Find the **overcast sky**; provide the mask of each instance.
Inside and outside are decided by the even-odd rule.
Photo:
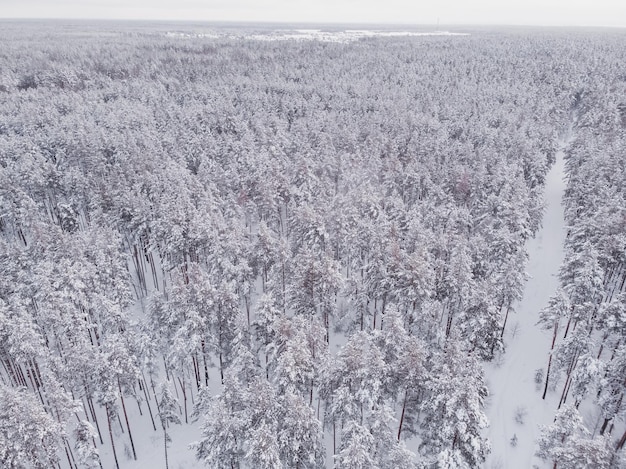
[[[324,22],[434,24],[479,24],[615,26],[626,27],[626,0],[409,0],[0,0],[0,18],[82,18],[235,21],[288,22]]]

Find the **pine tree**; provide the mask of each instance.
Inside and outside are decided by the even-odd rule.
[[[575,407],[570,405],[564,405],[556,414],[554,424],[542,428],[542,433],[538,440],[539,449],[536,454],[541,458],[552,461],[555,467],[562,469],[574,469],[609,468],[611,463],[611,452],[608,445],[608,441],[601,437],[591,438],[588,431],[584,426],[582,418]]]
[[[78,457],[77,458],[79,463],[87,469],[93,469],[102,467],[99,454],[94,442],[98,434],[93,426],[88,421],[82,420],[77,425],[74,432],[75,442],[74,446]]]
[[[164,443],[165,463],[166,469],[169,469],[168,454],[168,445],[172,440],[168,433],[169,424],[179,424],[181,423],[178,412],[178,402],[171,393],[168,383],[164,382],[160,386],[160,394],[158,404],[159,412],[159,416],[164,433]]]
[[[12,389],[0,383],[0,462],[6,469],[20,469],[26,467],[32,467],[36,469],[47,469],[58,464],[57,448],[64,435],[61,426],[48,414],[44,410],[41,405],[30,392],[24,389]]]
[[[294,393],[287,389],[283,394],[278,396],[279,408],[277,436],[283,467],[294,467],[311,469],[324,467],[325,451],[322,425],[315,412],[309,403],[309,399],[299,394]]]
[[[243,445],[247,437],[249,417],[247,415],[248,410],[245,406],[247,395],[244,386],[236,377],[232,377],[227,374],[224,381],[224,388],[221,394],[212,398],[210,404],[205,408],[204,421],[201,440],[192,444],[196,452],[196,458],[203,462],[208,467],[219,469],[231,469],[241,467],[245,454]]]
[[[480,432],[489,424],[483,410],[484,401],[488,394],[476,357],[463,351],[460,343],[453,339],[449,339],[442,354],[436,357],[427,382],[428,395],[422,405],[425,414],[422,423],[423,430],[420,451],[428,460],[437,461],[441,467],[453,467],[445,464],[460,464],[460,467],[475,467],[483,463],[490,450],[490,445]],[[447,461],[443,466],[441,461]]]
[[[337,468],[344,469],[374,469],[378,467],[370,451],[374,444],[374,438],[368,429],[354,420],[349,420],[343,427],[341,434],[341,445],[339,449],[339,453],[335,456],[335,463]]]

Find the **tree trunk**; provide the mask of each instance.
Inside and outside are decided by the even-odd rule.
[[[244,299],[247,317],[248,328],[249,327],[250,327],[251,322],[250,313],[250,306],[248,297],[245,293],[244,295]]]
[[[568,367],[566,378],[563,389],[557,409],[559,409],[565,403],[570,384],[571,384],[571,376],[573,371],[575,367],[575,364],[578,358],[580,350],[576,349],[573,356],[571,361]]]
[[[602,426],[600,430],[600,434],[601,436],[604,435],[605,432],[609,422],[612,420],[608,418],[605,418]]]
[[[599,360],[602,354],[604,347],[605,342],[609,335],[610,334],[606,333],[604,335],[601,343],[599,349],[596,359],[598,359]]]
[[[157,430],[154,419],[153,415],[149,401],[149,397],[147,391],[147,385],[144,379],[143,381],[142,387],[146,401],[146,402],[153,427],[154,431],[156,431]]]
[[[73,454],[71,459],[69,450],[71,451],[68,444],[67,439],[64,438],[64,448],[67,459],[70,469],[78,468],[74,460],[73,462]]]
[[[91,398],[87,397],[88,406],[93,419],[96,425],[100,442],[100,444],[104,444],[102,435],[97,417],[95,413],[95,410]]]
[[[376,330],[377,309],[377,300],[375,297],[374,302],[374,306],[373,323],[372,330]]]
[[[558,330],[558,321],[555,321],[554,326],[554,331],[552,343],[549,358],[547,370],[546,374],[546,378],[544,390],[542,397],[544,401],[547,393],[547,392],[549,380],[550,372],[552,357],[552,353],[554,349],[556,339]]]
[[[621,438],[616,446],[616,451],[621,450],[624,446],[626,442],[626,429],[625,431]]]
[[[198,391],[200,388],[200,379],[199,362],[197,358],[197,352],[194,352],[194,354],[192,354],[192,363],[194,372],[194,376],[196,383],[196,387]]]
[[[386,309],[387,297],[387,293],[384,293],[383,296],[382,300],[381,315],[381,325],[380,330],[383,330],[383,326],[385,310]]]
[[[446,324],[446,328],[445,335],[446,333],[446,338],[450,336],[452,324],[453,314],[452,310],[449,310]]]
[[[128,417],[124,399],[120,382],[118,377],[118,387],[120,391],[120,397],[125,418],[125,422],[128,430],[129,439],[131,444],[131,448],[133,453],[134,460],[137,460],[137,457],[133,439]]]
[[[220,350],[219,357],[220,373],[221,383],[224,384],[224,373],[223,358],[221,350],[221,347]]]
[[[182,391],[184,404],[185,422],[187,425],[188,421],[187,400],[187,398],[185,386],[184,376],[183,374],[183,378],[182,382],[179,376],[178,380]]]
[[[168,456],[167,445],[168,441],[166,425],[163,426],[164,432],[164,445],[165,459],[166,469],[169,469]]]
[[[286,291],[285,270],[285,263],[283,258],[282,263],[282,298],[283,314],[286,315]]]
[[[547,392],[550,374],[551,364],[552,358],[552,354],[550,354],[547,368],[545,385],[542,397],[543,400],[545,400]]]
[[[334,420],[333,421],[333,455],[337,454],[336,451],[336,424]]]
[[[505,331],[506,323],[507,325],[508,318],[510,311],[510,306],[507,306],[507,307],[503,324],[501,331],[500,338],[502,339],[504,335]],[[493,347],[492,349],[492,355],[493,353]]]
[[[564,334],[563,339],[567,338],[567,337],[571,323],[572,319],[571,314],[569,318],[568,319],[568,323],[567,321],[566,328]]]
[[[397,437],[398,441],[400,441],[402,428],[405,415],[406,406],[408,394],[408,387],[405,391],[405,395],[404,397],[401,415],[399,423],[399,425]]]
[[[157,290],[160,290],[158,282],[158,277],[156,269],[152,252],[150,252],[148,256],[152,274],[153,282],[154,285]]]
[[[205,385],[208,386],[209,384],[209,375],[206,356],[206,348],[204,339],[202,339],[201,344],[202,353],[203,357],[203,365],[204,371]]]
[[[2,361],[3,365],[11,381],[13,386],[18,386],[18,383],[17,376],[13,367],[11,360],[7,359],[3,360]]]
[[[364,329],[364,316],[365,312],[364,309],[361,309],[360,320],[360,330],[363,331]],[[358,292],[357,293],[358,295]]]
[[[106,404],[105,407],[106,412],[110,439],[112,448],[116,469],[120,469],[118,460],[115,447],[111,423],[111,418],[108,404]]]

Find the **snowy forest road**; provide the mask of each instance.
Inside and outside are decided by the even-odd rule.
[[[490,392],[486,412],[491,424],[487,432],[493,448],[486,462],[486,469],[524,469],[543,466],[542,461],[534,455],[536,451],[536,440],[540,433],[540,425],[552,424],[555,408],[554,393],[548,393],[545,400],[541,399],[552,336],[551,331],[542,330],[539,324],[539,314],[559,285],[558,272],[564,257],[563,247],[566,234],[563,209],[561,204],[565,187],[564,148],[569,141],[569,134],[561,143],[561,148],[556,157],[556,162],[547,175],[544,198],[546,204],[542,227],[534,238],[528,241],[527,248],[529,256],[527,270],[529,277],[525,287],[522,301],[517,305],[504,339],[506,351],[499,362],[497,358],[493,362],[485,364],[486,378]],[[541,381],[536,383],[537,370],[541,370]]]

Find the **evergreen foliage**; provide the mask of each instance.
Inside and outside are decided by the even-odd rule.
[[[254,37],[171,37],[158,30],[93,27],[75,41],[71,32],[3,22],[0,83],[0,463],[9,468],[71,466],[97,467],[106,452],[120,468],[115,442],[128,441],[135,459],[132,411],[161,422],[167,455],[170,425],[196,416],[203,421],[202,436],[193,445],[198,458],[211,468],[319,468],[331,461],[344,468],[480,467],[491,447],[484,437],[486,388],[481,363],[504,352],[504,331],[524,288],[527,240],[537,232],[542,218],[542,194],[546,174],[555,157],[558,134],[573,118],[575,137],[567,150],[568,186],[565,203],[569,231],[560,290],[542,314],[542,324],[555,331],[554,372],[566,376],[557,422],[542,435],[540,455],[560,466],[610,467],[620,462],[624,428],[626,379],[625,312],[626,242],[624,73],[626,48],[619,32],[485,33],[454,37],[378,37],[349,42],[264,41]],[[586,400],[597,406],[604,419],[600,438],[591,438],[575,407]],[[408,437],[420,440],[420,448],[409,448]]]

